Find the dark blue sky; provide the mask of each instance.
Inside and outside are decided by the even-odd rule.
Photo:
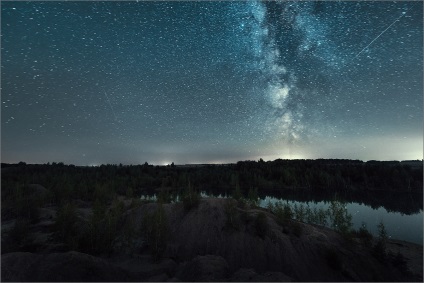
[[[273,160],[277,158],[337,158],[393,160],[423,159],[423,2],[332,2],[243,1],[209,2],[120,2],[2,2],[1,13],[1,88],[1,146],[2,162],[44,163],[53,161],[85,165],[107,163],[137,164],[147,162],[155,164],[216,163],[253,159]]]

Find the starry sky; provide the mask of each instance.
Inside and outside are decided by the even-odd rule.
[[[226,163],[242,160],[275,159],[344,158],[366,160],[423,159],[423,2],[329,1],[318,2],[312,1],[172,1],[133,1],[17,2],[1,1],[1,162],[19,162],[36,163],[59,162],[78,165],[119,164],[149,164]]]

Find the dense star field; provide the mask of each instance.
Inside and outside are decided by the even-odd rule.
[[[253,159],[273,160],[277,158],[336,158],[393,160],[423,159],[423,2],[406,1],[392,2],[237,1],[129,2],[4,2],[1,6],[1,162],[45,163],[54,161],[84,165],[107,163],[139,164],[146,161],[153,164],[222,163]]]

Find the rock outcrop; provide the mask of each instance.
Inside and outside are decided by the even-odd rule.
[[[358,242],[346,240],[333,230],[324,227],[293,221],[284,225],[278,224],[274,215],[263,209],[235,208],[230,224],[228,206],[231,199],[201,199],[198,207],[185,211],[182,203],[163,204],[168,226],[168,236],[166,246],[159,261],[155,263],[150,256],[145,234],[138,233],[130,255],[119,242],[123,235],[117,238],[116,249],[109,256],[97,257],[76,251],[51,253],[48,249],[40,249],[39,253],[18,252],[3,254],[1,260],[1,281],[251,281],[276,281],[280,282],[299,281],[422,281],[422,246],[405,243],[393,246],[389,243],[388,248],[395,247],[405,256],[410,272],[397,268],[390,262],[381,262],[372,255],[371,250]],[[123,228],[128,220],[136,231],[144,231],[146,215],[151,214],[159,207],[157,203],[147,203],[127,211],[120,222]],[[258,214],[265,214],[264,225],[257,226]],[[421,272],[413,271],[421,266]]]

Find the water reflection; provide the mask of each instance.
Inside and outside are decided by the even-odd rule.
[[[347,212],[352,215],[352,220],[353,228],[357,229],[361,226],[363,222],[367,224],[367,228],[374,236],[378,235],[377,225],[382,221],[384,224],[390,238],[402,240],[423,245],[423,212],[421,211],[418,213],[409,215],[398,212],[391,212],[382,207],[377,208],[373,208],[362,203],[351,203],[346,203]],[[260,207],[266,207],[269,202],[275,204],[278,200],[287,203],[292,207],[296,204],[297,206],[302,205],[307,206],[311,209],[317,209],[321,208],[327,210],[330,205],[330,201],[322,201],[318,202],[314,201],[295,201],[267,196],[260,200]]]
[[[375,236],[378,235],[377,225],[382,221],[384,224],[390,238],[402,240],[423,245],[423,213],[422,209],[415,213],[410,212],[406,213],[387,210],[386,208],[378,205],[368,205],[363,202],[355,202],[345,200],[348,213],[352,215],[352,220],[353,228],[358,229],[365,222],[368,230]],[[280,201],[284,203],[288,203],[291,207],[303,205],[308,207],[313,210],[314,208],[319,209],[321,208],[327,210],[330,205],[331,199],[322,200],[312,199],[299,199],[295,200],[289,197],[282,197],[266,195],[260,197],[259,205],[265,208],[270,203],[274,204]],[[211,197],[226,198],[231,196],[226,192],[214,193],[203,191],[201,193],[201,198]],[[141,199],[153,201],[157,200],[157,194],[142,194]],[[180,197],[177,195],[175,202],[179,201]]]

